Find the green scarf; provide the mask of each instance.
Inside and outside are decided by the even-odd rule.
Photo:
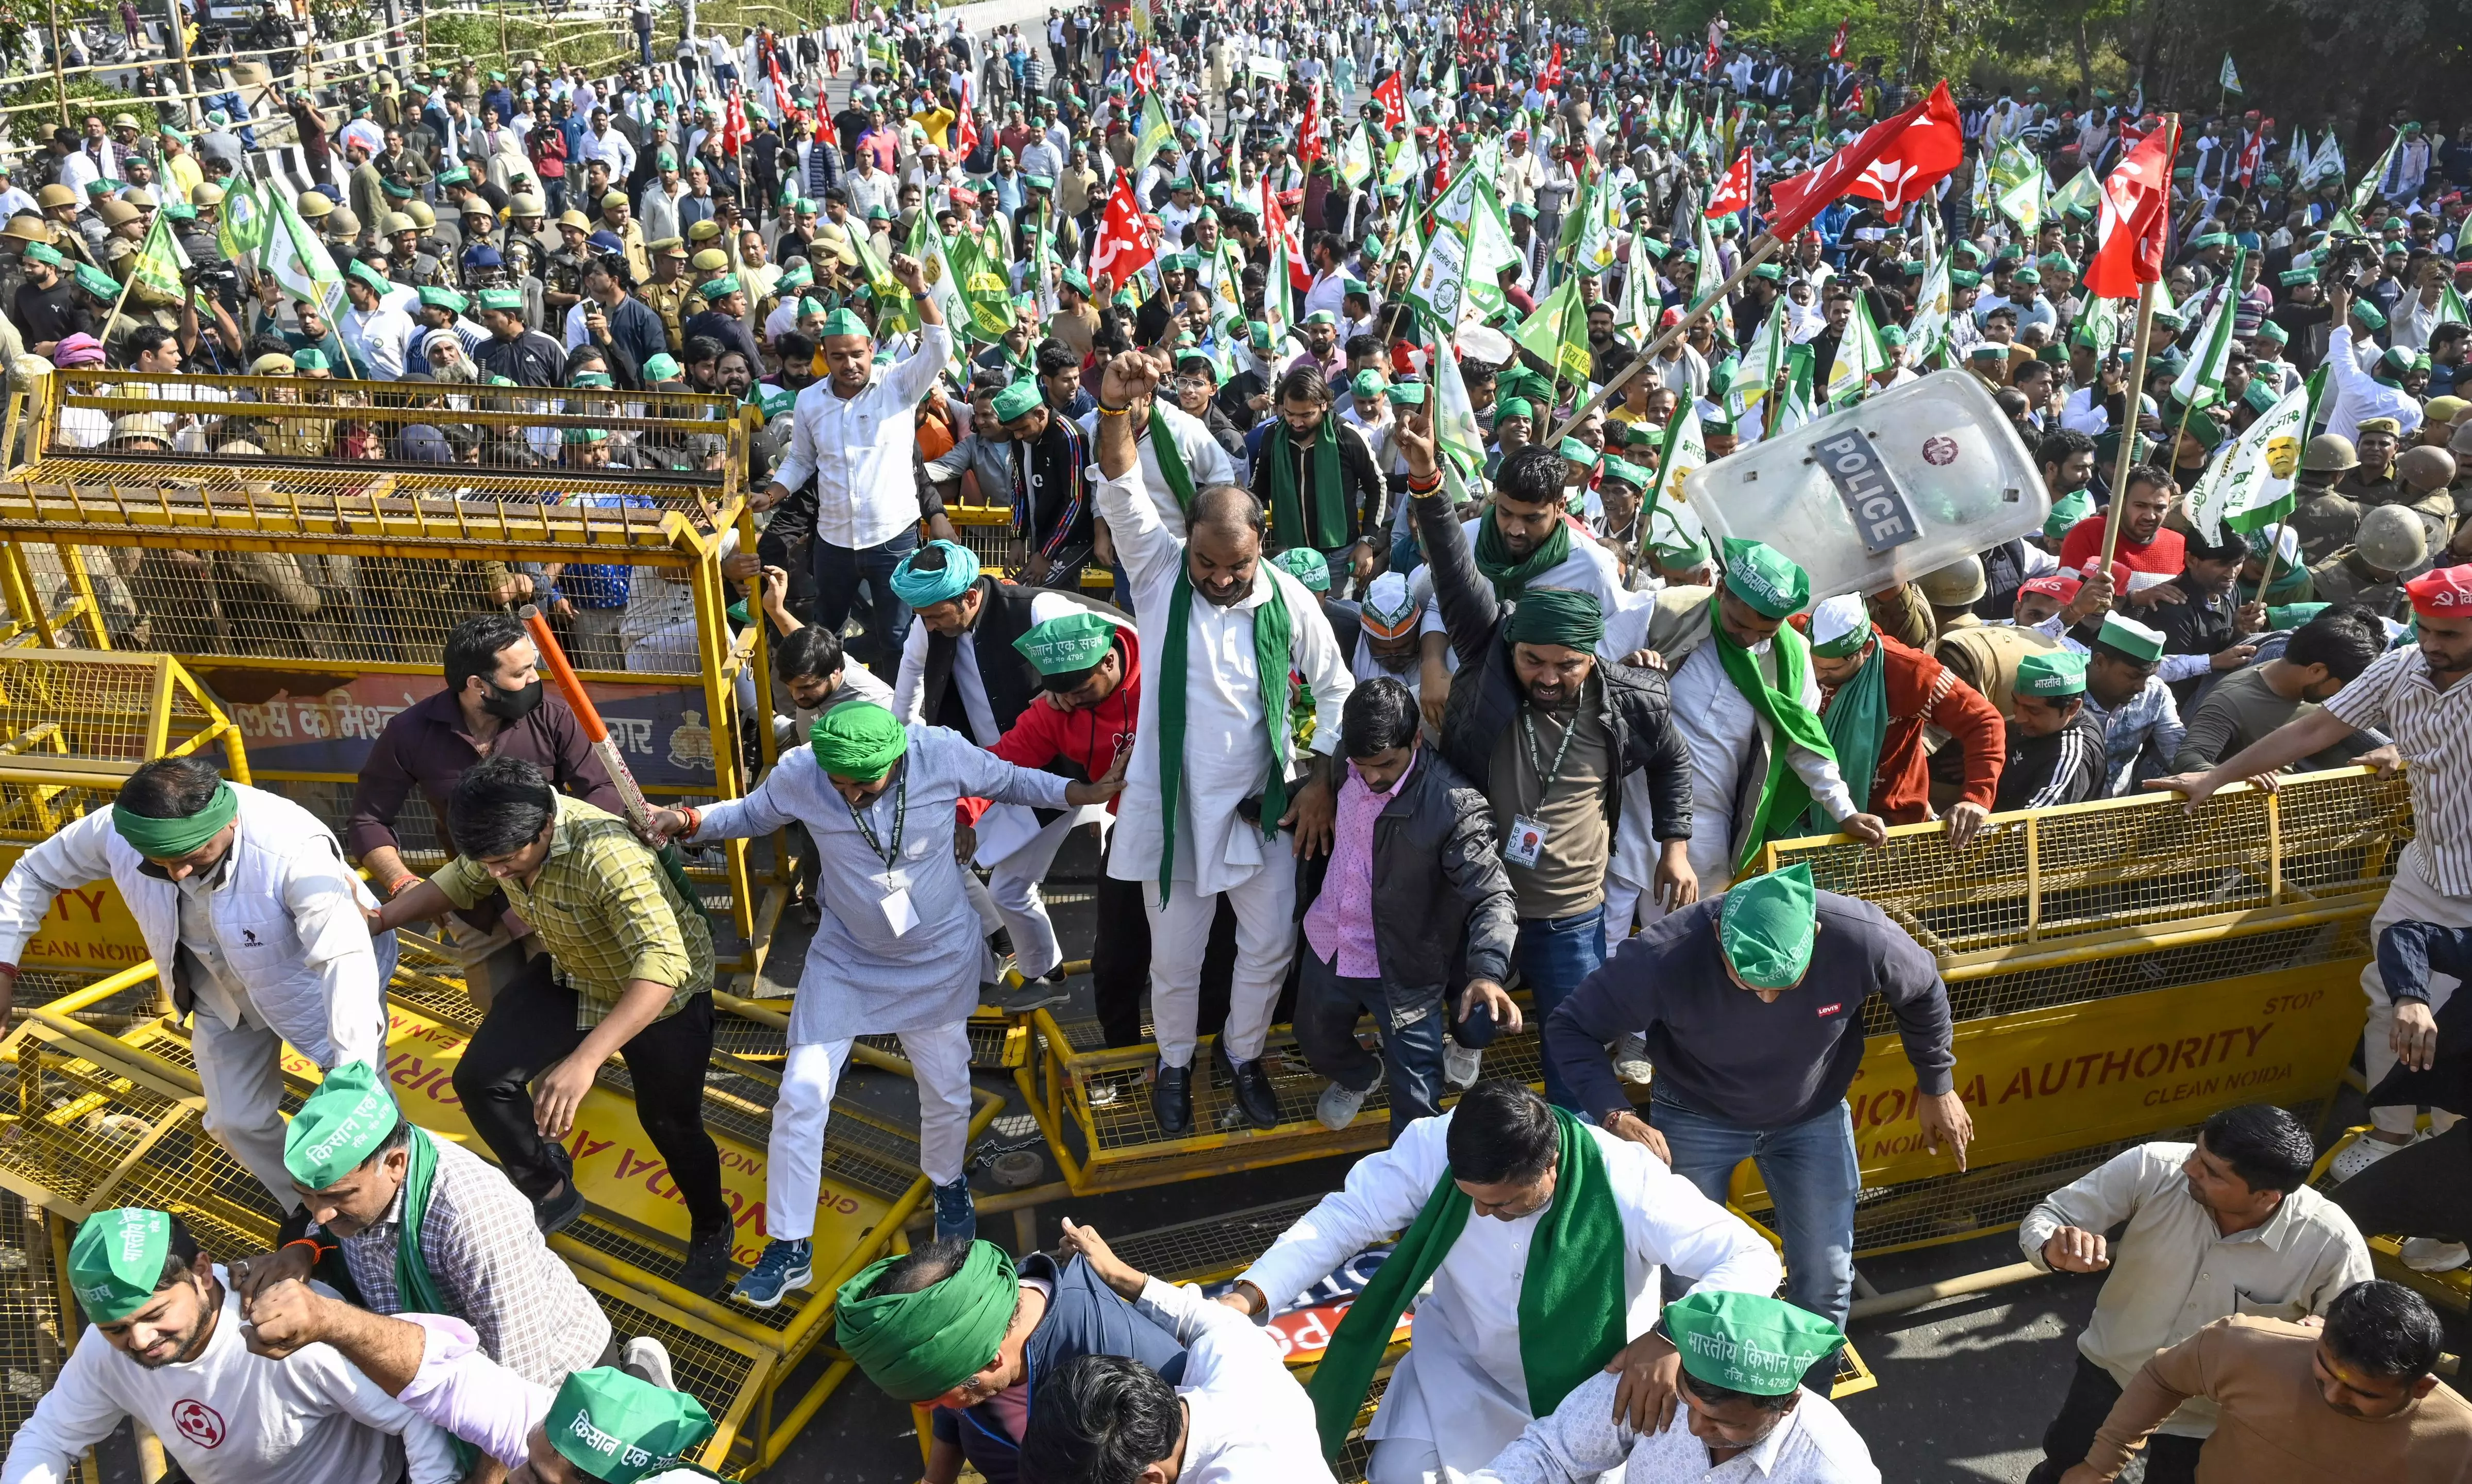
[[[437,1151],[430,1135],[415,1125],[407,1144],[408,1161],[401,1192],[401,1219],[397,1230],[394,1276],[400,1313],[441,1313],[450,1312],[426,1264],[421,1243],[437,1165]],[[449,1435],[459,1470],[468,1473],[481,1455],[473,1446]]]
[[[1733,639],[1719,614],[1710,614],[1710,636],[1726,675],[1771,730],[1769,760],[1753,827],[1733,869],[1740,874],[1763,842],[1777,833],[1794,828],[1812,802],[1807,787],[1788,764],[1788,747],[1795,744],[1833,759],[1836,755],[1828,733],[1819,717],[1800,700],[1808,641],[1789,626],[1780,626],[1771,642],[1778,672],[1778,685],[1771,687],[1761,673],[1754,656]]]
[[[1334,416],[1326,412],[1316,433],[1310,454],[1313,463],[1310,516],[1305,511],[1297,486],[1299,461],[1291,457],[1293,438],[1284,419],[1274,424],[1267,440],[1266,456],[1270,461],[1271,533],[1282,545],[1309,545],[1327,552],[1347,543],[1342,464]]]
[[[1824,729],[1856,810],[1867,810],[1888,720],[1885,656],[1874,639],[1871,653],[1853,677],[1839,688],[1822,714]],[[1839,827],[1816,802],[1809,811],[1808,827],[1812,833],[1835,834]]]
[[[1162,906],[1170,898],[1187,716],[1188,631],[1194,596],[1188,566],[1181,560],[1170,605],[1158,676],[1159,768],[1163,827],[1158,881]],[[1253,643],[1272,761],[1262,792],[1259,824],[1266,839],[1274,839],[1287,807],[1286,771],[1291,751],[1289,745],[1292,620],[1285,598],[1266,562],[1257,567],[1255,582],[1271,584],[1267,598],[1254,609]]]
[[[1150,443],[1160,472],[1177,501],[1180,511],[1188,510],[1196,491],[1193,479],[1157,403],[1153,400],[1149,420]]]
[[[1521,1353],[1532,1417],[1548,1416],[1568,1394],[1598,1372],[1625,1345],[1628,1301],[1625,1273],[1626,1240],[1602,1150],[1571,1113],[1555,1108],[1561,1139],[1555,1194],[1533,1232],[1518,1304]],[[1419,1213],[1338,1325],[1308,1384],[1326,1457],[1336,1457],[1347,1436],[1399,1318],[1447,1256],[1469,1219],[1473,1204],[1447,1171]]]
[[[1493,586],[1497,598],[1506,602],[1515,601],[1528,583],[1567,560],[1572,543],[1569,522],[1557,518],[1549,537],[1523,559],[1511,554],[1503,541],[1498,523],[1489,509],[1479,517],[1480,528],[1473,554],[1478,569]]]

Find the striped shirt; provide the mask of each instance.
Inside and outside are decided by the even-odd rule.
[[[2406,773],[2417,826],[2417,843],[2434,883],[2446,897],[2472,897],[2472,685],[2460,682],[2442,688],[2434,683],[2420,648],[2416,644],[2386,653],[2326,703],[2325,709],[2352,728],[2383,731],[2391,738],[2410,766]]]

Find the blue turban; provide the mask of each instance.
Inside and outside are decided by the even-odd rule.
[[[975,583],[981,571],[976,556],[959,543],[939,539],[902,559],[890,580],[895,595],[907,606],[916,610],[957,598]],[[943,561],[940,569],[920,569],[917,559],[930,552],[939,552]]]

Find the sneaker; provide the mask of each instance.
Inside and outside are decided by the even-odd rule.
[[[1193,1119],[1192,1065],[1171,1066],[1161,1062],[1157,1068],[1152,1089],[1153,1115],[1162,1132],[1171,1136],[1180,1136],[1191,1131]]]
[[[733,1229],[723,1227],[707,1232],[691,1233],[686,1254],[677,1282],[680,1288],[700,1296],[709,1296],[719,1289],[726,1279],[731,1260]]]
[[[1444,1080],[1446,1087],[1455,1091],[1463,1091],[1474,1084],[1480,1077],[1483,1055],[1481,1050],[1464,1047],[1455,1041],[1446,1040],[1444,1054]]]
[[[1361,1090],[1352,1090],[1334,1081],[1320,1092],[1317,1105],[1317,1117],[1325,1128],[1334,1132],[1344,1130],[1351,1124],[1371,1093],[1381,1083],[1380,1069],[1377,1065],[1375,1079]]]
[[[770,1240],[756,1264],[746,1273],[732,1290],[732,1298],[749,1306],[768,1309],[777,1305],[786,1292],[812,1282],[812,1243],[809,1239],[788,1240]]]
[[[2472,1249],[2461,1243],[2448,1242],[2433,1238],[2409,1238],[2401,1243],[2401,1259],[2407,1267],[2418,1272],[2429,1273],[2448,1272],[2472,1264]]]
[[[1005,1015],[1027,1015],[1036,1010],[1064,1003],[1069,997],[1060,980],[1046,977],[1017,982],[1010,974],[1002,987],[1001,995],[993,1003]]]
[[[1616,1041],[1614,1049],[1614,1069],[1618,1077],[1625,1082],[1640,1086],[1650,1085],[1652,1078],[1652,1066],[1648,1057],[1644,1037],[1636,1035],[1625,1035]]]
[[[948,1185],[932,1186],[935,1210],[935,1236],[937,1240],[967,1242],[976,1238],[975,1208],[966,1175]]]
[[[1258,1128],[1273,1128],[1280,1122],[1277,1097],[1262,1059],[1258,1058],[1233,1065],[1233,1104],[1246,1121]]]
[[[620,1368],[630,1376],[663,1390],[677,1390],[670,1355],[661,1341],[649,1335],[629,1339],[622,1351]]]
[[[2364,1133],[2334,1158],[2328,1170],[2328,1179],[2337,1186],[2355,1177],[2377,1161],[2420,1140],[2422,1136],[2416,1134],[2403,1142],[2391,1142]]]

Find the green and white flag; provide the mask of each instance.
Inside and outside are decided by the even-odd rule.
[[[1397,143],[1383,180],[1384,186],[1406,187],[1421,174],[1423,163],[1414,133],[1405,134]]]
[[[2308,165],[2304,184],[2314,183],[2328,177],[2341,178],[2346,171],[2346,164],[2336,131],[2330,130],[2322,139],[2315,157]]]
[[[2288,393],[2245,431],[2225,455],[2215,462],[2187,496],[2187,514],[2193,527],[2212,544],[2221,544],[2224,526],[2244,535],[2284,518],[2294,509],[2294,479],[2306,440],[2310,394],[2305,384]]]
[[[1867,296],[1859,294],[1852,299],[1853,314],[1841,340],[1838,353],[1831,365],[1827,385],[1819,391],[1819,399],[1833,407],[1850,405],[1867,394],[1871,376],[1896,364],[1880,339],[1879,332],[1868,308]]]
[[[1601,180],[1591,192],[1586,219],[1582,226],[1571,262],[1576,272],[1593,276],[1601,275],[1614,265],[1623,230],[1620,195],[1608,181]]]
[[[131,285],[144,287],[164,299],[178,301],[186,297],[183,275],[192,264],[171,229],[172,218],[158,211],[132,263],[131,275]]]
[[[2236,69],[2232,56],[2227,51],[2223,58],[2219,77],[2219,84],[2222,91],[2241,94],[2244,90]]]
[[[848,240],[859,260],[857,266],[876,311],[875,333],[879,340],[920,327],[910,296],[873,249],[868,232],[848,232]]]
[[[2450,280],[2444,285],[2437,307],[2437,323],[2451,323],[2472,326],[2472,308],[2468,308],[2465,300]]]
[[[1456,353],[1446,338],[1438,338],[1433,361],[1434,374],[1433,432],[1436,437],[1445,489],[1456,502],[1472,496],[1471,485],[1484,461],[1485,437],[1458,364]]]
[[[1405,298],[1432,321],[1438,333],[1445,336],[1462,321],[1467,282],[1467,244],[1459,227],[1438,221],[1413,274]]]
[[[1592,363],[1587,340],[1585,310],[1579,298],[1577,278],[1567,278],[1547,297],[1511,334],[1513,342],[1549,368],[1556,383],[1585,383]]]
[[[1272,250],[1262,300],[1263,308],[1262,322],[1267,325],[1269,344],[1267,355],[1275,361],[1285,356],[1284,345],[1289,333],[1288,303],[1291,291],[1291,267],[1285,233],[1271,233]]]
[[[1051,236],[1042,224],[1032,223],[1028,228],[1032,249],[1030,260],[1031,292],[1042,319],[1058,313],[1059,308]]]
[[[932,213],[921,210],[915,218],[905,250],[921,265],[929,289],[929,298],[937,303],[948,324],[963,326],[972,316],[963,297],[959,276]]]
[[[1469,219],[1463,319],[1490,320],[1503,312],[1509,303],[1501,286],[1501,270],[1520,264],[1521,252],[1512,240],[1504,214],[1485,175],[1477,177],[1475,206]]]
[[[1710,550],[1704,528],[1682,493],[1687,475],[1709,463],[1704,432],[1695,398],[1684,397],[1668,426],[1660,450],[1656,476],[1649,495],[1643,527],[1649,550],[1674,552],[1694,544],[1704,554]]]
[[[1144,90],[1135,119],[1135,136],[1131,168],[1137,173],[1147,168],[1162,147],[1174,142],[1174,128],[1155,93]]]
[[[2038,160],[2030,166],[2025,176],[1999,191],[1996,203],[2002,214],[2017,225],[2021,232],[2030,236],[2037,230],[2044,215],[2044,196],[2048,186],[2048,180]]]
[[[2240,296],[2235,290],[2246,254],[2245,248],[2235,247],[2233,257],[2198,342],[2199,353],[2193,355],[2173,385],[2173,395],[2191,413],[2199,413],[2222,399],[2222,382],[2232,347],[2234,323]]]
[[[264,205],[259,188],[250,177],[231,177],[220,213],[216,237],[217,245],[224,257],[239,266],[245,277],[252,280],[260,274],[259,255],[269,233],[272,220]]]
[[[1641,349],[1655,336],[1662,310],[1661,296],[1654,287],[1656,275],[1642,245],[1645,239],[1635,234],[1631,240],[1629,265],[1626,274],[1623,293],[1615,308],[1614,330],[1628,339],[1634,350]]]
[[[2124,300],[2095,297],[2088,299],[2079,321],[2079,326],[2083,328],[2099,357],[2110,355],[2119,349],[2124,339],[2133,331],[2133,315],[2123,321]]]
[[[1786,299],[1780,294],[1768,320],[1763,323],[1742,353],[1730,386],[1727,406],[1739,426],[1758,416],[1779,376],[1787,370],[1791,348],[1786,324]]]
[[[1905,366],[1919,371],[1929,366],[1946,345],[1952,322],[1951,255],[1943,252],[1931,260],[1919,288],[1902,353]],[[1864,297],[1857,295],[1858,305]]]
[[[2385,176],[2403,136],[2399,132],[2355,188],[2350,199],[2346,215],[2352,218],[2356,226],[2368,214],[2370,203],[2377,195],[2378,185]]]
[[[2085,167],[2064,186],[2051,194],[2044,203],[2047,214],[2056,219],[2072,209],[2096,210],[2101,199],[2101,187],[2091,167]]]
[[[1372,144],[1367,128],[1360,124],[1349,134],[1340,153],[1337,168],[1342,180],[1351,188],[1359,187],[1374,174]]]
[[[284,292],[294,299],[318,306],[331,321],[342,299],[342,281],[330,251],[299,216],[294,205],[277,192],[267,191],[259,199],[271,211],[271,220],[261,252],[263,270],[273,276]]]

